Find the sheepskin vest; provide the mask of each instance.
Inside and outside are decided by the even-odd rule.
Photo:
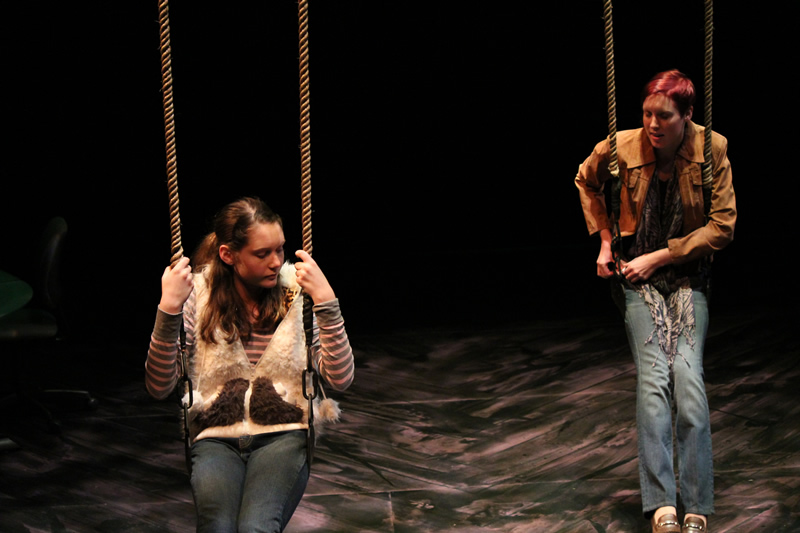
[[[221,331],[215,331],[216,344],[206,342],[196,334],[194,355],[188,360],[188,373],[193,385],[193,403],[189,410],[189,436],[192,442],[206,437],[234,437],[308,428],[307,402],[302,393],[302,374],[307,365],[307,352],[302,316],[303,298],[297,296],[301,289],[296,283],[294,266],[286,263],[281,270],[279,283],[293,298],[286,315],[277,328],[271,341],[255,366],[250,362],[240,339],[227,344]],[[197,308],[196,317],[200,320],[208,304],[209,294],[208,280],[204,271],[194,275]]]

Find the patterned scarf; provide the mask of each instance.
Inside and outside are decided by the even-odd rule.
[[[633,287],[649,307],[655,326],[645,344],[652,342],[657,337],[660,350],[665,354],[671,369],[677,352],[678,339],[682,334],[691,346],[694,346],[695,319],[692,293],[688,276],[679,277],[674,266],[665,266],[658,269],[646,283],[633,284]],[[641,222],[627,251],[627,256],[633,258],[667,247],[668,240],[680,235],[683,218],[683,209],[676,171],[673,171],[672,177],[666,181],[661,181],[655,174],[651,181],[643,208]]]

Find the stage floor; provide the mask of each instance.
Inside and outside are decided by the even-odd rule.
[[[639,532],[648,530],[640,510],[635,423],[635,371],[618,317],[521,321],[498,327],[412,328],[385,333],[350,331],[357,361],[356,382],[347,392],[332,395],[342,403],[342,420],[320,439],[308,489],[287,531],[297,532]],[[196,521],[179,436],[176,404],[149,399],[142,384],[147,338],[137,347],[73,347],[70,358],[78,369],[100,365],[108,371],[103,379],[57,371],[52,380],[89,387],[100,402],[95,411],[76,410],[70,401],[59,403],[62,436],[49,435],[40,421],[20,407],[3,405],[1,433],[14,439],[20,447],[0,451],[0,532],[191,532]],[[788,316],[775,310],[713,310],[705,366],[712,420],[717,514],[710,521],[712,532],[800,531],[800,348]]]

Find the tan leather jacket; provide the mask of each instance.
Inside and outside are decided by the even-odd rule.
[[[727,139],[712,131],[712,149],[713,169],[712,200],[708,223],[704,223],[702,181],[704,128],[689,121],[686,127],[686,137],[676,156],[675,162],[679,178],[680,191],[684,207],[683,236],[668,241],[669,252],[675,264],[682,264],[709,255],[725,246],[733,240],[734,228],[737,215],[729,161],[727,157]],[[617,136],[618,161],[622,183],[620,210],[620,233],[624,236],[633,235],[640,219],[649,184],[655,169],[655,153],[642,128],[619,132]],[[607,212],[603,186],[611,176],[608,167],[610,159],[609,141],[605,140],[597,144],[593,152],[580,167],[575,179],[589,233],[593,234],[603,229],[613,229]]]

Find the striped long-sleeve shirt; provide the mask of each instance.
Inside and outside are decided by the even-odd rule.
[[[174,315],[158,310],[147,356],[145,381],[148,392],[157,399],[164,399],[173,391],[179,376],[179,365],[177,360],[179,351],[179,332],[183,319],[186,336],[187,356],[191,357],[194,349],[196,318],[196,301],[194,291],[184,305],[183,313]],[[322,378],[335,390],[344,390],[351,384],[354,376],[353,355],[340,310],[338,299],[314,305],[313,361]],[[270,330],[262,329],[254,329],[249,340],[242,344],[251,363],[255,365],[271,340],[274,332],[274,328]]]

